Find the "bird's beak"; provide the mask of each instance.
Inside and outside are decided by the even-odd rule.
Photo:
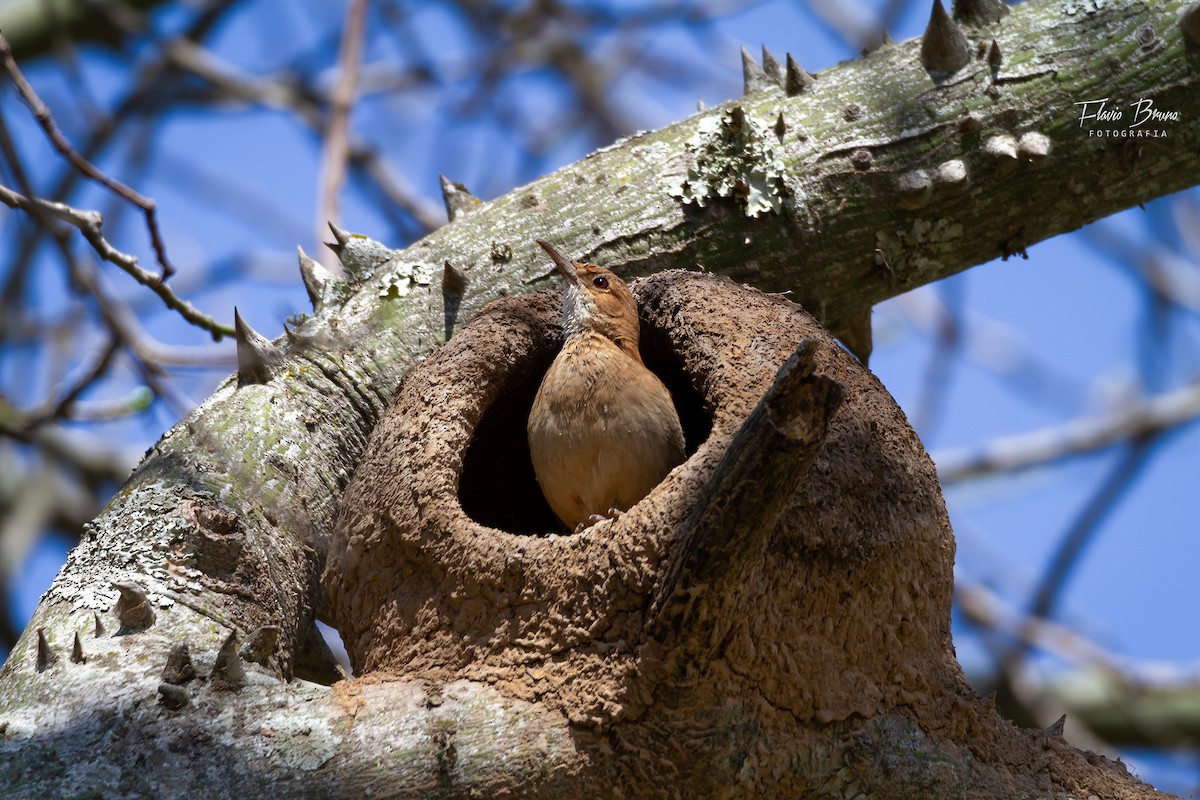
[[[566,278],[574,280],[576,277],[576,269],[573,261],[565,255],[553,245],[546,241],[539,239],[535,241],[548,253],[555,265],[557,271]]]

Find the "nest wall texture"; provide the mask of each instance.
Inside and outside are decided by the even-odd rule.
[[[523,431],[530,401],[559,344],[558,296],[548,293],[494,303],[404,380],[345,495],[325,578],[334,615],[359,673],[381,671],[443,682],[463,678],[492,682],[509,695],[561,708],[578,725],[602,727],[662,704],[662,649],[647,630],[648,612],[693,508],[735,433],[800,341],[816,338],[816,371],[843,383],[847,395],[812,466],[775,528],[739,603],[742,607],[711,664],[686,664],[685,693],[676,674],[668,705],[719,704],[731,696],[761,705],[763,712],[825,723],[877,712],[961,687],[948,636],[953,541],[932,465],[898,407],[874,377],[794,304],[712,277],[669,272],[634,284],[642,313],[642,350],[673,391],[689,434],[689,458],[631,511],[574,535],[559,534],[533,480]]]

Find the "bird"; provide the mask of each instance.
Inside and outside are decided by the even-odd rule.
[[[685,458],[685,444],[681,423],[668,388],[644,363],[639,352],[640,329],[637,304],[626,284],[610,270],[570,259],[549,242],[537,240],[562,278],[563,344],[539,386],[528,418],[527,437],[535,476],[552,511],[568,530],[578,532],[601,519],[614,517],[632,507]]]

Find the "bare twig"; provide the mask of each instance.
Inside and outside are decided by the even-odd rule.
[[[1047,464],[1073,456],[1102,449],[1123,441],[1149,437],[1200,417],[1200,382],[1158,396],[1100,418],[1079,419],[1066,424],[995,441],[978,450],[960,450],[933,454],[941,482],[947,485],[983,475],[1011,472]]]
[[[0,61],[23,101],[29,108],[56,150],[63,156],[80,172],[141,209],[145,216],[152,244],[162,270],[159,282],[169,278],[175,271],[168,261],[165,248],[157,222],[155,202],[122,183],[107,176],[76,151],[58,128],[48,108],[30,85],[14,59],[8,41],[0,33]]]
[[[328,223],[339,223],[338,195],[345,181],[349,151],[349,118],[357,93],[368,0],[353,0],[348,8],[342,35],[338,64],[339,76],[331,96],[328,121],[324,131],[324,147],[321,166],[321,204],[317,222],[317,241],[321,240]]]
[[[1010,607],[996,594],[982,585],[956,582],[954,590],[954,605],[968,621],[986,630],[1003,634],[1031,647],[1044,651],[1073,664],[1099,666],[1113,671],[1126,672],[1127,666],[1124,659],[1100,646],[1069,627],[1041,618],[1022,615]]]
[[[73,383],[57,401],[41,412],[33,415],[25,421],[26,429],[71,416],[75,402],[86,389],[107,373],[117,352],[120,348],[120,339],[113,335],[90,368]]]
[[[1086,505],[1061,541],[1035,593],[1030,609],[1030,616],[1037,618],[1050,618],[1064,584],[1082,552],[1103,520],[1119,502],[1121,497],[1135,482],[1149,458],[1158,439],[1152,435],[1136,438]]]
[[[940,285],[941,292],[935,292],[940,301],[935,343],[922,385],[921,395],[913,416],[913,426],[926,439],[930,439],[933,427],[938,421],[942,406],[949,398],[949,388],[953,372],[960,360],[956,357],[961,351],[963,335],[962,312],[962,293],[960,284],[949,282]]]
[[[191,303],[178,297],[160,277],[138,266],[136,257],[117,250],[105,238],[101,232],[102,217],[97,211],[82,211],[60,203],[27,197],[0,185],[0,201],[11,207],[27,211],[39,218],[48,217],[67,223],[78,229],[101,258],[119,267],[140,283],[152,289],[168,307],[174,310],[190,323],[210,332],[216,340],[234,333],[231,327],[217,322],[212,318],[196,309]]]

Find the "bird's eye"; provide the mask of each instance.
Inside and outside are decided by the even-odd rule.
[[[606,290],[609,286],[609,281],[604,276],[598,276],[593,279],[593,285],[599,289]]]

